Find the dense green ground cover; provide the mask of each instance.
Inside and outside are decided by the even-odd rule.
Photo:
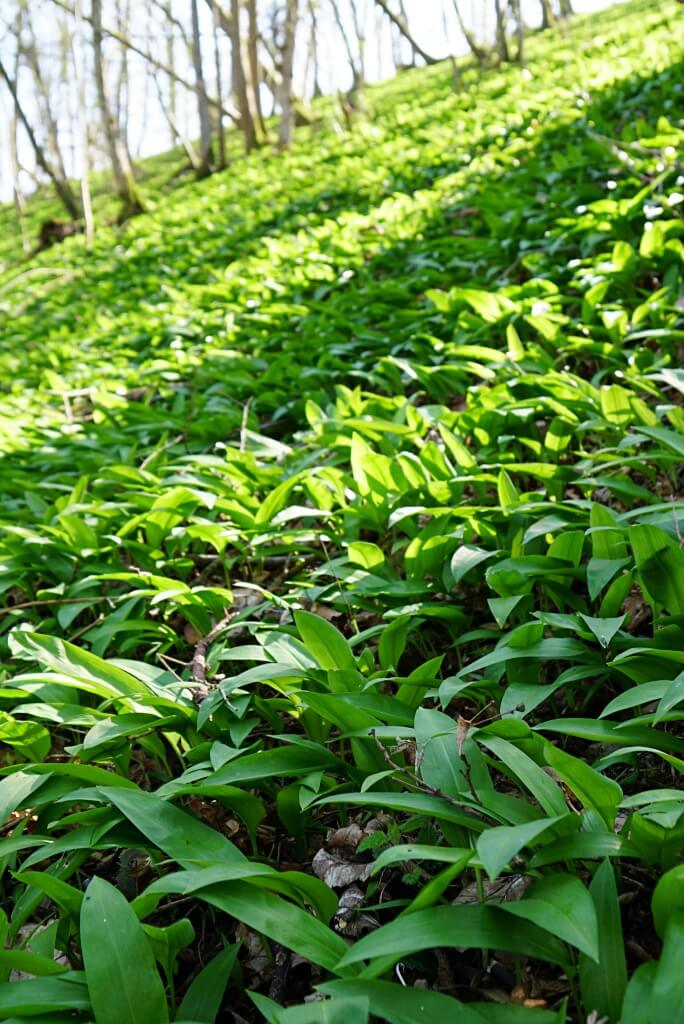
[[[1,1018],[139,1024],[167,1021],[448,1021],[457,1013],[464,1024],[684,1021],[684,980],[677,957],[684,938],[684,620],[682,344],[684,340],[684,30],[680,7],[637,1],[532,43],[529,70],[469,71],[457,96],[445,65],[404,75],[372,93],[372,118],[348,136],[323,121],[286,156],[259,154],[202,184],[184,185],[122,231],[103,230],[89,254],[78,238],[0,276],[2,534],[0,540],[2,700],[0,972],[36,976],[0,985]],[[328,999],[286,1010],[318,989]]]

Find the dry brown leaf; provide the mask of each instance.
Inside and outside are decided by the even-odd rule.
[[[338,854],[334,854],[324,849],[320,849],[315,855],[312,862],[314,873],[331,888],[342,888],[350,885],[358,881],[364,881],[370,876],[371,864],[354,864]]]

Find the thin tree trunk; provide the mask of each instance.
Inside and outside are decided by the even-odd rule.
[[[259,34],[257,16],[256,0],[247,0],[246,4],[248,23],[247,30],[247,61],[249,69],[249,91],[251,95],[251,104],[252,116],[255,127],[255,132],[258,145],[262,145],[267,139],[268,135],[262,108],[260,90],[260,84],[261,80],[258,53],[258,44]]]
[[[116,120],[119,125],[128,125],[130,121],[129,113],[130,109],[129,69],[128,50],[124,43],[119,43],[120,68],[116,86]],[[130,4],[128,0],[124,6],[117,0],[117,28],[124,36],[128,29],[130,14]],[[132,158],[128,132],[125,132],[123,138],[129,163],[132,163]]]
[[[572,5],[571,0],[559,0],[559,13],[561,18],[565,19],[572,16],[574,12]]]
[[[555,23],[555,17],[551,4],[551,0],[541,0],[542,16],[542,29],[548,29]]]
[[[195,90],[197,98],[200,130],[200,165],[196,172],[200,178],[206,176],[211,172],[212,154],[212,138],[211,123],[204,79],[199,22],[198,0],[191,0],[192,36],[192,56],[195,79]]]
[[[232,85],[240,116],[240,123],[243,134],[246,152],[248,153],[257,146],[257,134],[248,95],[247,83],[242,56],[242,48],[239,0],[231,0],[231,14],[228,23],[228,30],[231,40],[231,53]]]
[[[511,0],[511,8],[516,24],[517,48],[517,60],[520,65],[524,65],[525,55],[525,50],[524,46],[525,38],[525,28],[521,8],[521,0]]]
[[[9,136],[8,141],[12,176],[13,198],[17,216],[24,254],[29,254],[31,248],[27,228],[27,203],[21,185],[21,171],[18,153],[18,118],[16,104],[12,103],[12,114],[8,128]],[[18,80],[19,66],[19,53],[17,49],[15,56],[15,62],[13,74],[14,80]],[[21,31],[21,11],[17,15],[16,34],[18,39]]]
[[[76,82],[78,101],[78,118],[81,152],[81,194],[85,224],[86,244],[90,247],[94,234],[94,223],[90,187],[90,147],[88,129],[86,98],[86,86],[84,68],[84,55],[85,47],[83,29],[82,6],[81,0],[75,0],[75,18],[76,22],[74,38],[72,42],[74,70]]]
[[[37,139],[19,99],[16,83],[8,73],[0,58],[0,76],[5,82],[11,94],[17,116],[23,126],[35,155],[36,163],[51,181],[60,200],[73,220],[78,219],[81,214],[80,206],[66,178],[62,178],[52,165],[47,155]]]
[[[97,99],[105,134],[105,138],[116,192],[123,205],[121,216],[123,219],[142,211],[143,207],[137,192],[132,165],[128,158],[127,148],[123,141],[120,125],[118,124],[112,107],[108,99],[104,75],[103,57],[102,0],[91,0],[91,21],[93,32],[93,47],[94,69]]]
[[[171,131],[171,146],[175,145],[180,136],[177,127],[178,119],[176,78],[172,75],[168,77],[169,94],[168,99],[168,113],[162,97],[159,83],[155,80],[161,108],[167,118]],[[166,61],[168,66],[173,69],[175,64],[175,42],[171,20],[170,3],[164,9],[167,16],[165,23],[166,43]]]
[[[142,58],[149,65],[166,74],[189,91],[195,93],[197,89],[196,84],[190,81],[176,71],[175,68],[155,58],[152,54],[138,46],[128,38],[121,33],[103,25],[102,30],[103,35],[115,39]],[[214,97],[207,94],[206,98],[209,105],[222,109],[224,115],[233,120],[237,119],[235,112],[226,108]],[[73,16],[74,12],[73,6],[65,0],[52,0],[52,2]],[[84,20],[92,23],[92,18],[85,16]]]
[[[357,100],[363,106],[363,98],[366,82],[366,52],[365,19],[360,17],[357,4],[357,0],[350,0],[350,2],[359,58],[358,63],[358,73],[356,86]],[[364,9],[364,16],[367,12]]]
[[[506,10],[501,7],[501,0],[494,0],[496,20],[496,45],[500,61],[504,63],[508,63],[510,59],[506,34]]]
[[[199,155],[194,148],[191,142],[184,134],[181,130],[176,119],[176,115],[172,108],[165,103],[162,88],[160,83],[155,77],[154,82],[161,110],[163,115],[169,126],[173,143],[180,142],[188,158],[191,167],[195,172],[199,164]]]
[[[292,87],[295,41],[298,12],[298,0],[286,0],[283,44],[282,49],[282,65],[281,69],[282,79],[280,90],[280,104],[281,112],[279,130],[279,146],[284,149],[291,144],[294,121],[294,113],[292,99]]]
[[[222,82],[222,74],[218,33],[219,26],[218,17],[218,13],[212,3],[212,37],[214,61],[216,81],[216,88],[219,100],[221,100],[223,91]],[[225,134],[222,114],[219,112],[216,119],[219,155],[218,160],[218,167],[223,170],[226,166],[226,155]]]
[[[460,30],[467,43],[469,48],[479,64],[482,65],[486,62],[486,51],[477,44],[474,34],[468,28],[464,20],[457,0],[453,0],[454,11],[459,25]]]
[[[318,28],[316,10],[316,0],[309,0],[308,4],[311,22],[310,43],[310,50],[313,74],[312,93],[312,98],[316,99],[322,95],[322,90],[319,77],[320,73],[319,58],[318,33]]]
[[[17,35],[17,47],[25,58],[34,78],[41,121],[45,131],[48,155],[57,175],[63,180],[67,181],[67,175],[59,141],[59,132],[57,120],[53,113],[50,84],[44,78],[38,54],[38,49],[29,11],[28,0],[21,0],[19,7],[18,16],[21,21],[21,30]],[[26,41],[22,44],[23,37]]]
[[[384,12],[403,37],[407,39],[412,48],[423,60],[426,64],[431,65],[437,63],[438,59],[429,55],[416,41],[409,30],[405,20],[400,15],[396,15],[391,9],[385,0],[375,0],[375,2]]]
[[[462,80],[461,69],[455,56],[451,54],[450,59],[452,74],[452,82],[454,91],[459,92],[462,88]],[[442,25],[445,39],[448,39],[449,33],[447,10],[444,3],[442,6]]]
[[[339,0],[330,0],[334,18],[343,41],[348,61],[352,74],[352,90],[356,88],[362,74],[361,69],[358,65],[350,40],[339,9]]]

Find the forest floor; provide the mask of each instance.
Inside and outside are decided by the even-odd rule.
[[[467,1024],[661,1024],[684,1021],[684,789],[684,408],[684,10],[674,1],[636,0],[531,39],[527,68],[465,69],[456,93],[449,64],[407,72],[369,91],[369,116],[344,132],[329,101],[287,154],[260,151],[207,180],[169,187],[171,157],[147,165],[146,214],[98,232],[90,250],[78,236],[21,264],[16,233],[0,244],[0,836],[0,1020],[110,1024],[279,1022],[451,1021]],[[36,225],[50,207],[40,198],[32,213]]]

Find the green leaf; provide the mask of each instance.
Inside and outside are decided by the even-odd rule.
[[[196,891],[195,896],[222,910],[248,926],[290,949],[327,970],[333,970],[347,948],[342,938],[316,918],[281,898],[243,882],[236,882],[207,887]]]
[[[462,811],[441,798],[426,794],[371,791],[353,793],[339,793],[316,800],[316,805],[333,804],[354,804],[362,807],[377,806],[427,816],[465,826],[480,833],[486,826],[484,822],[473,814],[469,814],[466,809]]]
[[[81,912],[80,929],[82,951],[89,995],[98,1024],[163,1024],[169,1020],[164,990],[149,943],[138,919],[123,895],[102,878],[94,877],[85,894]]]
[[[453,584],[459,583],[468,572],[484,561],[499,554],[498,550],[488,550],[469,544],[462,544],[457,549],[451,559],[450,566],[450,573]]]
[[[630,979],[626,989],[620,1024],[651,1024],[650,1011],[650,1001],[658,962],[648,962],[640,965]]]
[[[520,901],[505,903],[501,909],[514,916],[530,921],[578,949],[596,962],[599,955],[599,940],[596,908],[589,892],[577,877],[556,872],[534,882]]]
[[[404,844],[391,847],[381,852],[374,862],[372,868],[372,874],[376,874],[383,869],[394,864],[415,860],[420,861],[425,860],[467,866],[472,856],[472,850],[420,844]]]
[[[8,971],[19,971],[29,975],[41,976],[60,975],[68,971],[68,967],[56,961],[51,957],[40,955],[32,951],[13,949],[0,949],[0,967]]]
[[[665,714],[684,701],[684,672],[682,672],[669,684],[658,705],[654,720],[654,724],[660,722]]]
[[[91,653],[58,638],[19,630],[15,630],[10,636],[10,647],[15,657],[31,660],[44,665],[60,674],[59,683],[73,686],[104,698],[122,696],[132,697],[150,693],[149,688],[142,682],[123,670]]]
[[[582,998],[587,1016],[594,1012],[600,1017],[606,1017],[611,1024],[618,1024],[627,984],[627,971],[619,901],[613,866],[606,860],[597,869],[588,889],[594,902],[598,927],[598,961],[582,954],[579,959],[579,975]]]
[[[618,617],[604,618],[597,618],[580,613],[580,617],[586,624],[590,630],[604,649],[608,648],[612,640],[621,627],[626,617],[624,614]]]
[[[684,864],[680,864],[663,874],[656,885],[653,893],[651,906],[654,922],[658,935],[663,939],[669,921],[673,913],[677,911],[684,911]]]
[[[511,478],[503,468],[498,475],[497,486],[499,502],[505,515],[509,515],[517,506],[520,502],[520,495]]]
[[[486,829],[478,838],[476,846],[477,852],[490,879],[494,880],[509,863],[514,856],[553,826],[563,819],[559,816],[530,822],[514,826],[504,826]]]
[[[549,744],[544,747],[544,756],[547,764],[556,771],[562,780],[586,807],[597,811],[609,828],[613,827],[619,803],[622,798],[622,790],[616,782],[600,774],[584,762]]]
[[[218,860],[245,862],[246,858],[238,848],[226,838],[188,814],[180,810],[152,793],[101,787],[100,792],[110,802],[155,846],[184,866],[214,863]]]
[[[356,662],[347,642],[340,632],[326,620],[309,612],[300,610],[294,612],[294,620],[303,642],[307,650],[314,658],[322,669],[355,669]]]
[[[240,945],[236,943],[226,947],[209,962],[192,981],[177,1011],[177,1020],[192,1020],[200,1024],[214,1024],[235,964]]]
[[[401,917],[358,940],[345,954],[338,965],[339,969],[366,959],[389,957],[396,961],[411,953],[426,949],[467,947],[500,949],[526,956],[530,956],[558,964],[566,964],[568,958],[561,945],[546,932],[527,921],[519,921],[512,929],[509,915],[501,908],[476,905],[443,906],[415,912],[405,919]]]
[[[682,969],[681,953],[684,945],[684,910],[678,909],[670,917],[666,925],[662,951],[653,980],[653,984],[649,1002],[649,1023],[656,1024],[666,1021],[670,1024],[684,1024],[684,973]]]
[[[249,992],[248,994],[269,1024],[368,1024],[369,1003],[365,996],[343,996],[321,1001],[315,1001],[299,1006],[294,1006],[284,1010],[272,1000],[258,993]]]
[[[91,1013],[91,1006],[87,988],[82,982],[82,977],[73,972],[58,976],[9,982],[0,984],[0,1019],[6,1021],[14,1014],[22,1019],[57,1011]]]
[[[356,979],[346,979],[328,982],[318,986],[318,990],[332,996],[358,996],[368,999],[371,1015],[389,1024],[418,1024],[423,1021],[435,1024],[455,1020],[462,1024],[484,1024],[482,1016],[466,1004],[438,992],[379,981]]]
[[[429,785],[443,793],[455,797],[468,790],[468,786],[463,759],[458,752],[456,723],[447,715],[434,709],[420,708],[416,712],[414,723],[417,748],[417,765],[420,775]]]

